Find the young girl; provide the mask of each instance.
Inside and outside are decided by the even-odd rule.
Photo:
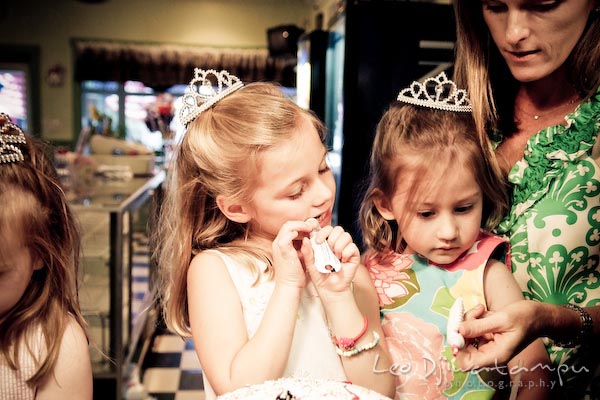
[[[386,394],[393,394],[393,376],[388,373],[374,373],[374,363],[389,369],[389,360],[381,331],[376,293],[367,271],[360,263],[360,252],[348,233],[341,228],[329,226],[335,195],[334,177],[327,165],[323,126],[314,116],[285,97],[276,85],[265,83],[243,84],[225,71],[195,69],[195,76],[183,98],[180,118],[186,130],[171,167],[160,218],[161,249],[159,259],[164,278],[163,300],[165,321],[170,329],[183,336],[192,336],[203,371],[207,399],[244,386],[284,377],[303,377],[349,381]],[[342,264],[340,272],[322,273],[316,270],[310,236],[314,230],[317,243],[327,242]]]
[[[469,392],[478,394],[475,398],[491,398],[502,383],[495,384],[497,378],[512,372],[512,384],[517,390],[520,382],[524,385],[519,398],[540,398],[549,388],[545,372],[539,368],[548,361],[543,345],[538,340],[509,363],[509,367],[522,366],[520,374],[501,366],[476,373],[460,371],[454,367],[452,347],[448,340],[447,326],[449,310],[457,298],[461,297],[467,309],[479,303],[485,304],[490,311],[522,298],[521,292],[506,265],[496,260],[504,257],[507,246],[504,241],[481,230],[493,226],[507,206],[499,173],[488,164],[489,153],[479,145],[466,92],[459,89],[442,73],[421,83],[415,81],[397,97],[399,101],[391,105],[378,124],[370,161],[371,180],[360,209],[360,223],[368,250],[365,255],[366,264],[377,289],[383,316],[383,328],[394,363],[397,380],[397,398],[460,398]]]
[[[21,129],[13,123],[5,113],[0,116],[0,399],[92,399],[92,373],[84,320],[79,309],[76,287],[77,271],[79,263],[79,238],[76,226],[52,163],[46,156],[40,145],[31,138],[26,138]]]

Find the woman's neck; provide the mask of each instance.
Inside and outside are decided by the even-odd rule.
[[[515,99],[515,107],[524,110],[528,110],[542,114],[567,103],[577,97],[577,91],[569,81],[567,75],[565,67],[562,67],[546,77],[536,81],[521,83]]]

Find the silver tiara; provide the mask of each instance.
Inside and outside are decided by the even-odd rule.
[[[448,79],[444,72],[440,72],[436,77],[432,77],[425,79],[422,83],[415,81],[407,88],[400,91],[397,100],[406,103],[441,110],[459,112],[472,112],[472,106],[466,90],[462,89],[458,89],[456,83]]]
[[[0,113],[0,116],[4,118],[6,122],[0,129],[0,164],[16,162],[25,160],[21,149],[17,145],[26,143],[25,135],[21,129],[21,128],[11,122],[10,117],[4,113]],[[9,133],[9,131],[13,131],[15,133]]]
[[[182,99],[182,106],[179,112],[179,118],[182,124],[186,126],[204,111],[223,98],[243,86],[243,84],[240,79],[224,70],[218,72],[213,69],[205,70],[198,68],[194,68],[194,77],[191,81]]]

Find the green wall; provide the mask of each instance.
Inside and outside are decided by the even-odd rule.
[[[268,28],[283,24],[294,24],[309,30],[316,5],[308,0],[110,0],[95,4],[72,0],[9,0],[3,6],[0,15],[0,45],[17,45],[38,46],[40,51],[39,102],[41,132],[36,132],[46,140],[70,142],[79,133],[74,131],[75,89],[73,83],[73,55],[70,41],[75,38],[82,39],[101,39],[139,42],[179,44],[208,47],[243,48],[267,48],[266,32]],[[59,87],[51,87],[44,81],[48,69],[58,64],[65,68],[65,83]]]

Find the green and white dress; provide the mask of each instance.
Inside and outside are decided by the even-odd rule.
[[[572,113],[565,117],[566,125],[552,126],[540,131],[528,140],[523,158],[512,167],[508,177],[513,186],[510,212],[496,229],[496,233],[506,235],[510,241],[513,272],[527,299],[555,304],[573,303],[582,306],[600,305],[600,142],[598,138],[600,127],[600,88],[596,94],[584,102]],[[598,356],[600,344],[591,347],[561,348],[546,340],[547,349],[553,362],[557,368],[557,384],[561,384],[570,394],[582,396],[581,392],[600,363]]]

